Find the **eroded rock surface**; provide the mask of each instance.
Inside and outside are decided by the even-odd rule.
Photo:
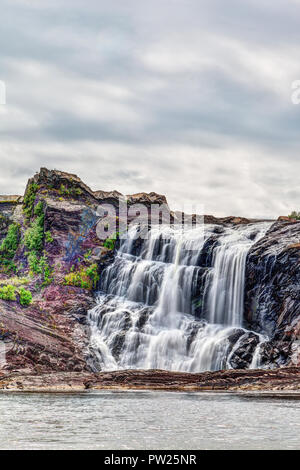
[[[245,307],[245,314],[249,327],[254,330],[268,335],[272,341],[272,345],[267,342],[263,349],[266,362],[277,364],[284,363],[288,357],[292,356],[292,361],[296,364],[300,364],[299,350],[300,342],[300,222],[283,220],[274,224],[263,238],[253,246],[249,253],[246,268],[246,281],[245,292],[246,296]]]
[[[12,265],[7,268],[0,262],[0,286],[12,285],[16,291],[16,300],[0,300],[0,371],[6,372],[25,370],[37,373],[48,371],[79,371],[88,370],[86,355],[89,338],[89,330],[86,324],[87,311],[94,306],[94,291],[97,285],[86,277],[85,271],[95,265],[100,272],[114,256],[113,250],[104,246],[104,240],[99,239],[96,229],[99,218],[97,211],[99,204],[112,204],[116,209],[116,216],[119,215],[119,198],[127,208],[136,203],[145,203],[147,207],[152,203],[166,203],[164,196],[143,193],[131,196],[124,196],[116,191],[93,191],[75,175],[59,171],[43,168],[28,182],[25,194],[30,194],[30,202],[19,196],[0,196],[0,243],[6,236],[12,223],[19,226],[18,245],[13,258],[6,260]],[[35,209],[42,203],[43,217],[43,228],[42,247],[33,253],[40,261],[44,256],[49,274],[46,280],[44,273],[33,272],[30,263],[30,250],[26,244],[26,234],[37,220]],[[19,293],[21,286],[30,291],[34,301],[28,306],[21,306],[19,300]],[[82,288],[76,280],[68,280],[70,285],[66,285],[66,276],[78,273],[83,282]]]
[[[64,387],[64,380],[83,388],[109,386],[162,388],[199,387],[206,386],[219,389],[257,382],[262,387],[282,385],[298,387],[299,379],[297,369],[270,371],[228,371],[207,375],[175,374],[158,371],[138,371],[96,375],[88,373],[87,354],[89,330],[86,324],[86,313],[94,304],[94,283],[88,288],[75,285],[65,285],[66,276],[96,264],[99,272],[114,259],[114,249],[104,247],[104,241],[97,236],[96,229],[99,218],[96,211],[100,203],[111,204],[116,208],[116,218],[119,214],[119,198],[128,210],[133,204],[145,204],[149,210],[150,204],[163,205],[168,210],[166,198],[155,193],[142,193],[124,196],[116,191],[93,191],[75,175],[43,169],[28,181],[27,192],[34,185],[31,216],[26,218],[24,212],[24,199],[19,196],[0,196],[0,242],[4,239],[12,222],[20,226],[20,242],[13,259],[15,270],[10,272],[0,269],[0,287],[5,284],[24,285],[32,293],[33,301],[29,306],[20,306],[18,294],[15,301],[0,300],[0,346],[5,352],[5,361],[0,360],[0,372],[9,376],[7,384],[16,387],[16,371],[22,372],[20,382],[25,388],[31,379],[37,386]],[[300,342],[300,264],[300,223],[281,218],[251,250],[247,262],[245,302],[247,326],[255,331],[269,335],[270,339],[263,347],[263,360],[268,367],[276,367],[287,363],[300,364],[299,346]],[[28,260],[28,250],[24,242],[25,233],[36,218],[34,208],[41,202],[43,207],[44,223],[43,245],[38,256],[45,256],[50,270],[50,278],[46,283],[42,273],[32,273]],[[201,260],[204,269],[212,264],[213,251],[224,226],[247,224],[255,221],[239,217],[216,218],[206,215],[203,222],[216,225],[215,232],[208,241]],[[250,359],[258,339],[250,335],[243,339],[232,360],[236,367],[249,367]],[[204,289],[200,278],[194,283],[198,293]],[[123,340],[122,335],[118,339],[115,354],[119,352]],[[136,240],[136,254],[142,248]],[[170,216],[173,221],[177,214],[170,212]],[[136,216],[131,213],[130,221]]]
[[[273,370],[231,370],[194,374],[174,372],[159,370],[127,370],[94,374],[90,373],[62,373],[33,375],[19,374],[11,374],[7,376],[0,377],[0,390],[7,391],[19,390],[24,391],[49,392],[71,392],[108,389],[125,390],[131,390],[188,391],[272,391],[300,392],[300,372],[298,367]]]

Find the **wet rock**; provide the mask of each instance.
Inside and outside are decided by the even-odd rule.
[[[300,233],[300,222],[280,218],[280,221],[275,223],[261,240],[252,247],[248,255],[246,267],[245,302],[245,315],[248,328],[270,336],[271,346],[264,345],[264,363],[281,365],[291,360],[291,345],[297,338],[300,321],[300,251],[299,247]]]
[[[136,328],[141,332],[145,331],[144,330],[144,327],[146,324],[153,310],[151,307],[146,307],[139,312],[139,317],[136,323]]]
[[[250,328],[260,332],[268,334],[271,338],[282,338],[286,329],[296,320],[300,318],[300,250],[295,245],[300,238],[300,223],[278,222],[273,225],[264,238],[254,245],[249,252],[246,268],[245,303],[246,319]]]
[[[246,369],[251,365],[256,348],[260,341],[258,335],[250,332],[246,332],[242,330],[238,330],[228,338],[231,345],[231,349],[232,351],[230,357],[229,362],[232,368],[237,369]]]
[[[0,377],[0,389],[8,391],[18,391],[20,386],[22,391],[51,392],[82,392],[86,390],[103,390],[107,389],[124,390],[131,390],[190,391],[257,391],[274,391],[274,396],[282,390],[287,394],[293,392],[292,396],[299,397],[300,383],[300,372],[298,366],[273,370],[232,370],[198,373],[184,373],[159,370],[123,370],[111,372],[94,373],[86,372],[66,372],[46,373],[31,375],[27,373],[22,374],[11,373]]]
[[[116,361],[118,361],[124,345],[125,341],[126,331],[119,331],[114,337],[114,341],[111,350],[112,354]]]
[[[202,250],[197,261],[197,265],[201,267],[212,267],[213,263],[213,256],[215,248],[219,245],[218,236],[210,236],[205,242]],[[221,235],[222,231],[221,233],[218,235]]]

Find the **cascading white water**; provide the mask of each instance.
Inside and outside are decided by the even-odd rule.
[[[248,252],[253,243],[265,232],[265,224],[258,225],[258,231],[253,241],[253,225],[242,226],[237,229],[227,229],[220,240],[220,245],[214,250],[213,263],[213,269],[210,275],[208,300],[209,308],[209,322],[234,326],[242,326],[243,317],[245,272],[246,259]]]
[[[170,227],[153,228],[138,254],[134,241],[138,233],[138,228],[131,229],[130,237],[123,241],[114,261],[102,274],[101,289],[96,307],[89,312],[89,322],[91,329],[90,347],[93,359],[92,367],[98,370],[109,370],[126,368],[163,369],[194,372],[232,367],[231,360],[243,338],[254,334],[242,328],[243,318],[245,264],[249,248],[268,230],[269,224],[261,223],[227,228],[222,228],[210,225],[186,232]],[[210,250],[212,251],[211,262],[207,262],[203,257]],[[258,351],[259,344],[253,354]]]

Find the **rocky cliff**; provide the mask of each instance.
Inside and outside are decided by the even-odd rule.
[[[116,209],[116,219],[119,215],[119,197],[129,207],[134,204],[166,203],[165,197],[155,193],[124,196],[117,192],[93,191],[75,175],[57,171],[43,169],[28,181],[24,198],[17,196],[0,196],[0,371],[7,372],[14,370],[34,371],[40,373],[44,371],[82,371],[87,369],[86,360],[88,341],[88,329],[86,325],[86,312],[94,305],[94,294],[101,266],[105,265],[113,254],[113,248],[97,237],[96,228],[98,220],[97,209],[100,204],[112,204]]]
[[[132,204],[145,204],[148,208],[152,203],[168,208],[166,198],[155,193],[124,196],[117,192],[93,191],[76,176],[62,172],[41,169],[39,173],[29,180],[24,197],[16,196],[0,196],[0,373],[7,374],[20,371],[28,373],[69,372],[88,372],[87,364],[89,329],[86,323],[86,313],[94,304],[94,295],[102,268],[114,257],[115,240],[100,239],[96,230],[99,217],[97,210],[100,204],[112,204],[116,209],[116,220],[119,216],[119,197],[128,211]],[[299,365],[300,315],[299,289],[300,223],[281,220],[274,224],[263,239],[252,248],[247,260],[245,309],[247,322],[253,330],[268,334],[273,340],[265,346],[265,361],[269,364],[282,365],[291,363]],[[204,222],[218,225],[251,223],[251,220],[235,217],[219,219],[212,216],[204,216]],[[170,213],[173,220],[177,213]]]
[[[249,254],[246,266],[245,307],[245,313],[246,319],[251,329],[268,335],[271,340],[264,345],[263,352],[265,362],[281,364],[290,359],[296,364],[300,364],[300,236],[300,222],[280,218],[259,242],[253,246]]]

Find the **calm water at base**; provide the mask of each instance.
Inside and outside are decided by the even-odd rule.
[[[0,394],[0,449],[167,449],[295,449],[300,448],[300,400],[263,398],[249,398],[226,394],[200,393],[122,392],[92,392],[85,394]]]

